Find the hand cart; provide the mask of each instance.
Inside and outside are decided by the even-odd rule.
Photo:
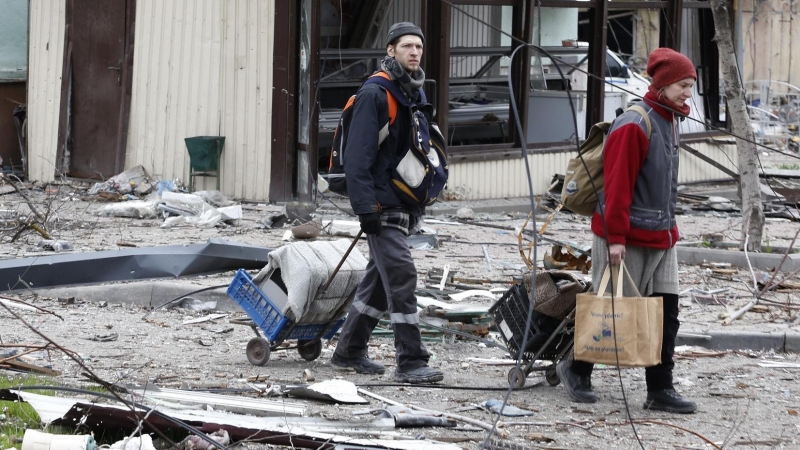
[[[230,321],[233,323],[249,325],[257,335],[247,343],[246,354],[249,363],[262,367],[268,363],[271,351],[275,350],[286,340],[297,340],[297,347],[287,347],[287,349],[297,348],[298,352],[302,358],[308,361],[316,360],[322,353],[322,339],[331,339],[346,320],[346,312],[350,305],[350,301],[343,302],[334,315],[330,322],[299,324],[283,314],[280,310],[254,282],[251,276],[245,270],[239,269],[227,290],[227,295],[237,302],[249,316],[250,320]],[[364,232],[360,230],[320,291],[325,293]],[[283,284],[275,271],[270,278],[279,285]],[[259,333],[259,329],[263,332],[264,337]]]
[[[286,349],[297,348],[298,352],[302,358],[308,361],[313,361],[321,355],[322,347],[322,339],[329,339],[333,337],[345,321],[345,316],[326,323],[298,324],[284,315],[258,286],[253,282],[252,277],[243,269],[239,269],[227,290],[227,295],[237,302],[251,319],[232,321],[232,323],[249,325],[257,335],[249,341],[246,348],[246,355],[249,362],[257,366],[265,366],[269,360],[271,352],[275,350],[286,340],[297,340],[297,345]],[[335,316],[340,317],[341,313]]]

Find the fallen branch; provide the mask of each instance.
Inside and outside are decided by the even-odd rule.
[[[618,425],[628,425],[632,423],[644,423],[649,424],[660,425],[675,428],[682,431],[689,433],[696,436],[714,448],[718,450],[723,450],[722,448],[709,439],[699,433],[689,429],[667,422],[660,421],[647,419],[632,419],[632,420],[621,422],[615,423]],[[608,424],[612,423],[606,422]]]
[[[5,362],[10,361],[22,356],[47,348],[49,344],[41,348],[31,348],[25,351],[15,355],[1,359],[0,360],[0,364],[7,363]]]
[[[44,313],[50,314],[55,316],[64,321],[64,318],[57,314],[51,311],[44,309],[32,304],[26,302],[18,298],[1,295],[0,294],[0,298],[15,302],[24,305],[34,308]]]
[[[773,287],[780,283],[775,284],[775,279],[780,270],[787,259],[800,232],[800,229],[795,235],[783,256],[780,262],[773,272],[768,283],[759,291],[756,290],[757,288],[755,276],[753,273],[755,298],[749,302],[743,307],[733,313],[721,322],[724,325],[730,325],[733,321],[737,320],[759,303],[761,297]],[[750,263],[746,248],[747,244],[748,235],[745,241],[745,256],[750,267]]]
[[[23,198],[30,208],[33,214],[42,222],[46,222],[46,218],[36,207],[33,202],[30,198],[17,184],[12,181],[9,177],[2,173],[0,173],[0,177],[11,185],[22,198]]]

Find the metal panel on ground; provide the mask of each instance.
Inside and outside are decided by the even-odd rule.
[[[30,20],[28,104],[28,175],[31,180],[52,181],[54,177],[61,96],[61,85],[64,47],[66,0],[32,0],[30,4]]]

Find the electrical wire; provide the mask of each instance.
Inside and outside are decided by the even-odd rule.
[[[146,313],[142,318],[143,319],[147,318],[149,315],[157,310],[176,302],[189,296],[200,293],[212,290],[229,286],[229,284],[222,284],[224,285],[211,286],[187,293],[166,302],[154,308]]]

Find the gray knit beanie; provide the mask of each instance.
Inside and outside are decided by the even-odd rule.
[[[394,24],[390,27],[388,32],[386,46],[391,45],[394,41],[402,36],[410,34],[415,35],[421,38],[424,44],[424,36],[420,28],[410,22],[402,22]]]

